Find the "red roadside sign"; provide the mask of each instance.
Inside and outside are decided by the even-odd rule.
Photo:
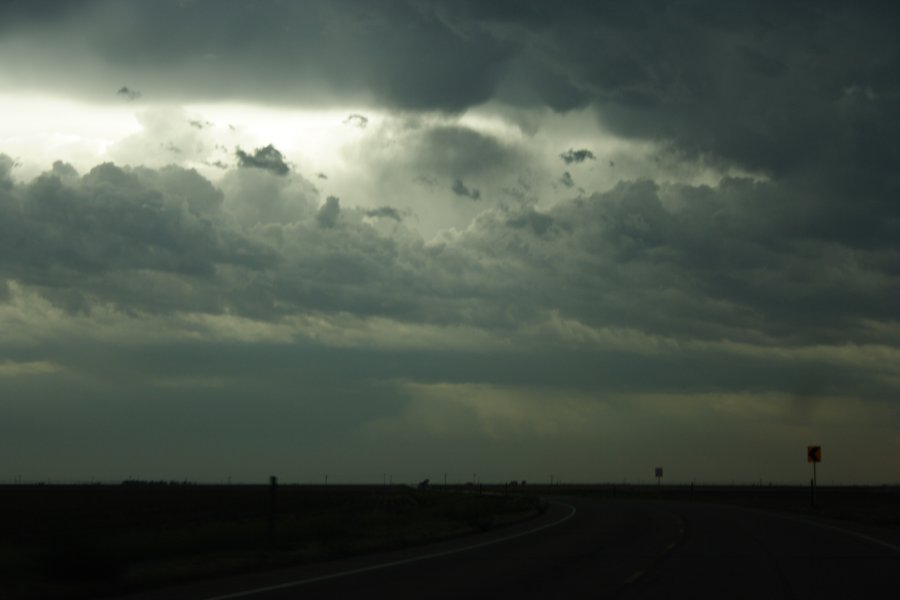
[[[821,446],[808,446],[807,451],[807,462],[812,463],[818,463],[822,461],[822,451]]]

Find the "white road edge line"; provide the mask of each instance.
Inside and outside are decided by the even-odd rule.
[[[500,543],[535,533],[560,524],[572,518],[577,512],[575,507],[565,503],[553,502],[570,508],[571,512],[562,518],[535,528],[489,541],[473,544],[458,548],[360,568],[273,585],[204,599],[205,600],[229,600],[292,587],[369,572],[459,553]]]
[[[851,530],[840,527],[803,518],[755,509],[748,509],[754,512],[764,514],[768,516],[774,516],[781,519],[792,521],[841,533],[853,537],[887,548],[896,552],[900,553],[900,546],[895,545],[875,537]]]

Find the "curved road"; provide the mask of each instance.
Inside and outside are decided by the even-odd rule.
[[[262,600],[337,598],[382,598],[394,600],[409,598],[513,597],[518,598],[798,598],[867,598],[900,597],[900,538],[894,540],[803,518],[734,507],[703,504],[603,499],[570,498],[555,501],[542,518],[489,534],[413,550],[199,584],[132,597],[207,600],[245,599]]]

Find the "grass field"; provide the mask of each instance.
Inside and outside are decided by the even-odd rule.
[[[119,485],[38,485],[0,486],[0,598],[89,598],[199,577],[322,560],[419,544],[484,530],[536,514],[540,504],[535,496],[497,493],[480,494],[475,489],[419,490],[401,486],[270,486],[232,485],[225,486],[135,483]]]
[[[753,485],[664,485],[660,487],[652,485],[602,484],[591,485],[572,484],[548,486],[530,486],[530,493],[546,496],[573,494],[612,498],[634,498],[735,504],[757,508],[816,516],[879,527],[900,529],[900,486],[820,486],[816,488],[814,504],[809,486]]]
[[[12,599],[75,599],[101,597],[190,579],[331,559],[415,545],[489,529],[535,515],[543,507],[539,498],[556,495],[586,495],[601,498],[727,503],[838,519],[877,527],[900,528],[900,487],[819,487],[813,507],[808,486],[627,485],[599,484],[457,487],[420,490],[404,486],[276,486],[250,485],[192,485],[149,483],[132,483],[120,485],[30,485],[0,486],[0,597]]]

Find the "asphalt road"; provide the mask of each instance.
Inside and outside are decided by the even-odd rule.
[[[557,500],[542,518],[489,534],[415,550],[200,584],[141,596],[147,600],[159,598],[207,600],[239,598],[258,600],[338,598],[399,599],[412,598],[683,598],[848,599],[900,597],[900,540],[845,526],[735,507],[687,503],[602,500],[573,498]]]

